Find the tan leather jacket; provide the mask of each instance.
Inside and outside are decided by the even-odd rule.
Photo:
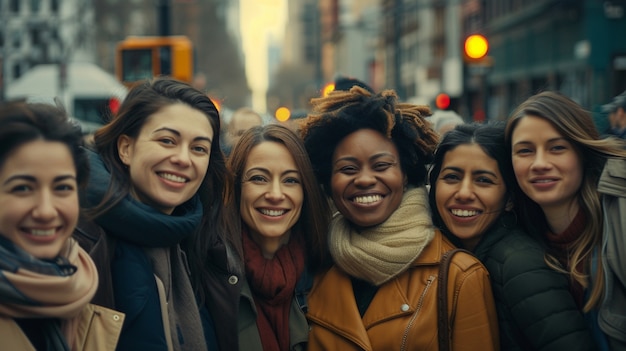
[[[311,325],[308,350],[407,350],[438,351],[437,326],[437,280],[439,264],[443,253],[454,248],[437,230],[435,237],[409,269],[380,287],[362,319],[357,308],[350,278],[335,267],[316,279],[309,297],[309,310],[307,317]],[[450,265],[448,285],[448,306],[450,325],[452,332],[451,351],[478,350],[482,351],[499,350],[499,344],[496,313],[488,273],[479,261],[471,255],[461,253],[454,256]]]
[[[81,312],[78,318],[78,327],[76,333],[76,342],[77,348],[72,351],[114,351],[116,347],[123,323],[125,314],[96,305],[88,304]],[[0,317],[0,349],[4,350],[21,351],[35,351],[35,349],[20,327],[13,319],[5,317]]]

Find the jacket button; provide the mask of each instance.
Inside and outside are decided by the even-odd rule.
[[[238,277],[235,275],[233,275],[229,277],[228,282],[232,285],[234,285],[238,283]]]
[[[113,320],[115,321],[119,321],[120,320],[120,316],[118,314],[114,314],[113,316]]]
[[[401,306],[401,310],[404,312],[408,311],[410,307],[408,304],[404,304]]]

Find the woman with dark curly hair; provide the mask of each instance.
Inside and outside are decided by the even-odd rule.
[[[451,350],[498,350],[497,319],[487,271],[476,258],[466,253],[454,254],[448,273],[447,291],[443,300],[449,307],[443,320],[449,322],[449,330],[438,330],[438,304],[437,293],[439,270],[443,255],[454,247],[431,223],[426,186],[427,166],[431,161],[438,137],[424,118],[431,113],[427,107],[398,102],[395,92],[388,90],[374,95],[357,86],[347,91],[335,91],[328,96],[311,100],[315,108],[302,125],[301,132],[318,179],[338,210],[330,224],[328,242],[334,266],[317,277],[309,297],[309,350],[439,350],[438,341],[450,345]]]

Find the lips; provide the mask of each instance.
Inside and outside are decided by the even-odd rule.
[[[180,183],[185,183],[189,181],[189,179],[169,173],[161,172],[162,173],[157,173],[159,177],[163,178],[170,181]]]
[[[34,236],[42,237],[51,236],[55,234],[56,232],[56,228],[53,228],[49,229],[35,229],[25,230],[25,231]]]
[[[534,178],[530,180],[531,183],[538,184],[554,182],[558,180],[557,178]]]
[[[258,209],[260,213],[261,212],[264,215],[272,217],[278,217],[283,215],[288,212],[288,211],[284,209],[280,210],[270,209]]]
[[[478,215],[482,213],[482,211],[475,210],[459,209],[451,209],[450,211],[454,216],[461,217],[470,217]]]
[[[383,199],[383,195],[375,194],[373,195],[357,196],[353,197],[351,201],[355,203],[364,204],[369,204],[381,201]]]

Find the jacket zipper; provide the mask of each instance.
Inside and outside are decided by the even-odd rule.
[[[415,311],[406,328],[402,338],[401,349],[399,350],[403,351],[406,350],[406,345],[408,337],[409,332],[417,317],[422,307],[425,296],[433,282],[435,278],[433,275],[430,275],[427,281],[427,284],[420,297]]]

